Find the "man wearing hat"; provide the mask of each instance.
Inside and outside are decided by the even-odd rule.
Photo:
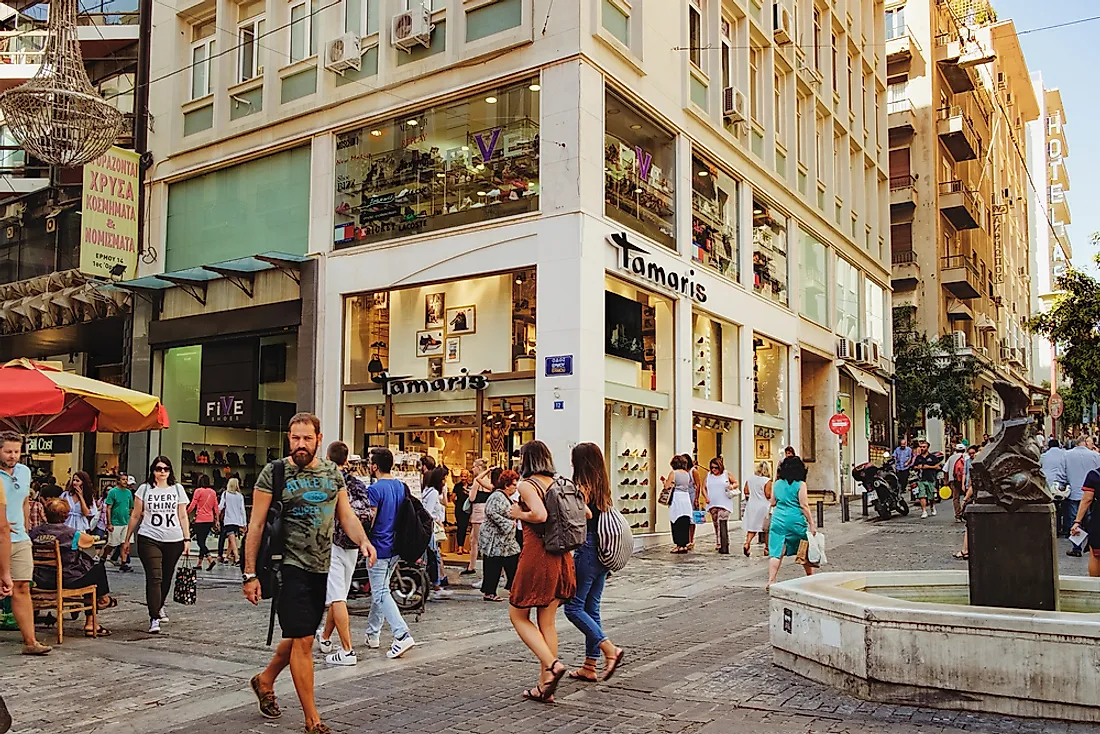
[[[134,481],[132,476],[120,475],[116,482],[116,486],[109,490],[105,499],[108,510],[108,522],[107,526],[108,542],[103,551],[103,557],[108,558],[113,562],[120,561],[119,568],[120,572],[132,572],[129,562],[129,555],[123,549],[127,537],[125,537],[134,503],[134,494],[130,488],[130,484]],[[114,552],[110,552],[113,546]]]
[[[964,482],[966,475],[967,447],[962,443],[955,445],[955,453],[952,454],[944,465],[947,476],[948,484],[951,490],[954,509],[955,521],[962,522],[962,500],[965,489]]]

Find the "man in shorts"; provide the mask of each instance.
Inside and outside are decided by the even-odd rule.
[[[313,640],[324,615],[334,529],[337,521],[373,567],[377,555],[348,499],[344,479],[338,467],[316,455],[322,439],[319,419],[311,413],[299,413],[290,418],[288,434],[291,455],[281,460],[285,469],[285,484],[282,491],[284,540],[281,590],[276,609],[283,638],[267,668],[251,679],[250,686],[257,698],[260,712],[267,719],[279,718],[281,714],[273,689],[276,678],[288,665],[303,710],[307,734],[333,734],[321,720],[314,698]],[[261,601],[261,586],[256,574],[258,552],[272,498],[273,464],[268,464],[256,481],[245,552],[243,594],[253,605]]]
[[[129,562],[129,555],[122,550],[126,540],[126,533],[134,504],[134,495],[129,488],[128,479],[125,475],[120,475],[115,486],[107,494],[105,499],[108,509],[108,523],[107,528],[108,536],[107,545],[104,549],[103,558],[110,558],[112,562],[119,561],[119,572],[132,572]],[[113,546],[115,553],[110,554]]]
[[[32,543],[27,531],[29,520],[31,474],[27,466],[20,463],[22,444],[22,438],[14,432],[5,432],[0,435],[0,483],[5,499],[5,514],[10,542],[10,576],[12,580],[12,611],[23,638],[22,654],[38,656],[48,654],[52,648],[37,641],[35,634],[34,615],[30,586],[34,571]]]
[[[326,597],[328,612],[324,630],[318,633],[318,644],[327,664],[343,666],[357,665],[357,659],[352,646],[350,619],[347,607],[347,598],[352,584],[359,553],[359,546],[349,538],[341,525],[337,524],[334,534]],[[341,469],[349,501],[356,515],[362,523],[369,525],[370,511],[367,486],[352,471],[349,461],[349,447],[340,440],[330,445],[327,452],[328,459]],[[341,649],[336,649],[331,640],[333,631],[337,632],[341,645]]]
[[[928,441],[921,441],[918,446],[917,453],[913,460],[912,469],[918,471],[918,496],[922,509],[921,519],[929,518],[929,511],[932,516],[936,515],[935,499],[937,492],[936,481],[942,465],[943,459],[930,454]]]

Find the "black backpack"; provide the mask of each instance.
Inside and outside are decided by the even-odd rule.
[[[434,534],[434,520],[424,507],[421,501],[413,497],[409,486],[405,485],[405,497],[401,504],[396,517],[394,547],[398,556],[407,563],[415,563],[422,557]]]
[[[261,586],[261,598],[273,600],[269,622],[267,645],[272,641],[277,600],[281,585],[281,569],[284,555],[284,545],[283,506],[282,497],[285,486],[285,462],[280,459],[272,462],[272,500],[268,510],[256,560],[256,574]],[[244,565],[244,552],[241,556],[242,570]]]

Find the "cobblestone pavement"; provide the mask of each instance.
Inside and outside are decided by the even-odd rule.
[[[870,703],[852,698],[777,668],[771,662],[767,623],[766,565],[756,549],[753,558],[718,556],[707,549],[688,556],[670,556],[666,545],[637,556],[609,585],[604,599],[605,629],[628,652],[626,665],[610,684],[563,682],[553,707],[522,701],[519,692],[535,682],[536,664],[507,623],[507,605],[483,603],[478,592],[461,587],[455,598],[433,605],[411,628],[420,645],[398,662],[362,645],[363,618],[370,601],[353,602],[355,637],[361,662],[354,668],[317,668],[317,699],[323,715],[336,732],[400,732],[426,734],[512,732],[646,734],[842,734],[1071,733],[1100,731],[1100,727]],[[110,575],[122,602],[102,618],[116,633],[105,641],[72,637],[45,659],[18,657],[15,633],[0,633],[8,665],[0,670],[0,685],[21,733],[197,734],[211,732],[266,734],[302,731],[302,720],[288,672],[277,687],[285,713],[279,722],[261,720],[246,682],[271,656],[264,643],[267,608],[252,608],[240,599],[237,575],[228,569],[201,575],[197,607],[168,606],[171,620],[160,637],[145,635],[141,575]],[[946,513],[922,522],[916,515],[884,523],[857,522],[841,525],[835,509],[827,518],[830,570],[891,570],[959,567],[949,556],[961,541],[961,529]],[[576,665],[583,654],[583,637],[559,614],[562,659]],[[1062,573],[1085,574],[1084,560],[1063,558]],[[709,533],[699,532],[699,550],[709,547]],[[780,579],[801,572],[785,565]],[[65,631],[80,634],[76,622]]]

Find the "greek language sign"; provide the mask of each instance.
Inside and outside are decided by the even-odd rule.
[[[136,276],[138,224],[139,154],[113,146],[96,160],[84,166],[82,199],[80,269],[85,274],[104,278],[111,277],[110,271],[119,264],[126,267],[120,279],[130,279]]]

